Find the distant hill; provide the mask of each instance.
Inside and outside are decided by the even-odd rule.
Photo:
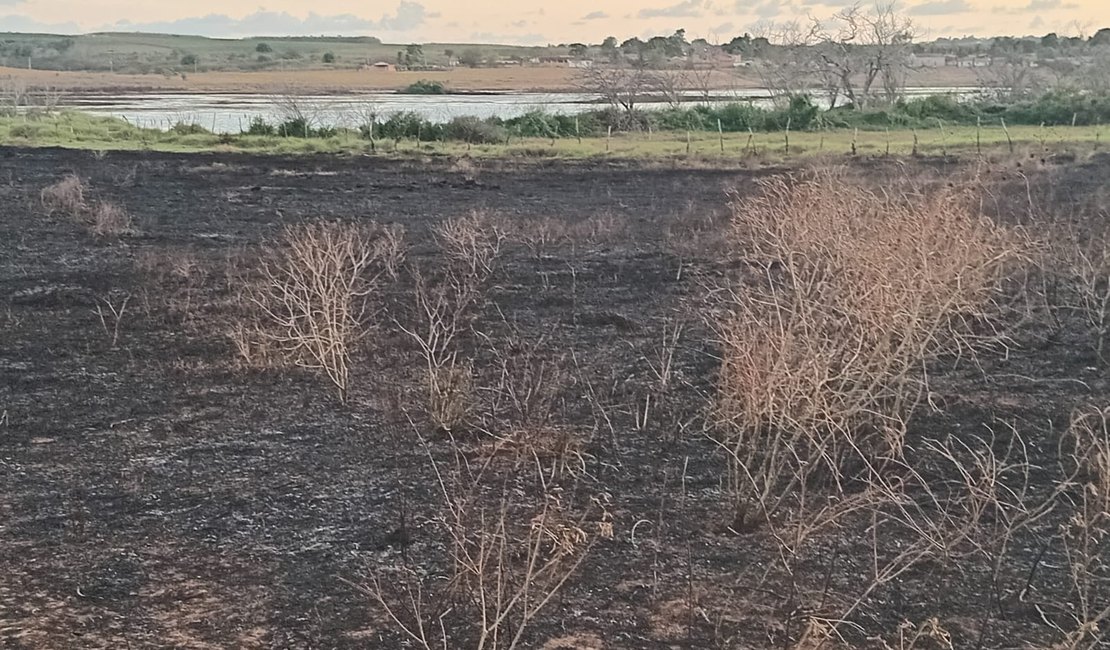
[[[92,71],[169,74],[199,71],[257,71],[323,68],[349,69],[380,61],[403,64],[414,68],[447,66],[461,58],[472,61],[494,61],[566,54],[567,48],[530,47],[487,44],[428,43],[417,46],[406,44],[385,44],[375,37],[258,37],[234,39],[147,33],[99,33],[71,36],[46,34],[0,33],[0,66],[61,71]]]

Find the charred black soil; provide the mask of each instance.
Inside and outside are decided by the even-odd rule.
[[[566,506],[592,513],[579,524],[595,539],[572,577],[527,630],[519,648],[819,648],[817,629],[848,609],[870,579],[873,548],[900,540],[873,540],[865,520],[821,533],[790,583],[776,566],[779,550],[766,529],[737,532],[722,486],[724,458],[702,426],[718,368],[712,334],[697,311],[706,277],[717,273],[729,192],[750,193],[757,178],[784,170],[688,169],[634,164],[394,161],[364,158],[146,154],[7,149],[0,151],[0,637],[7,648],[404,647],[404,639],[365,590],[373,574],[405,566],[431,577],[447,576],[442,490],[430,457],[446,468],[489,460],[487,431],[437,431],[422,413],[422,357],[400,327],[412,310],[413,279],[408,271],[380,291],[372,330],[353,355],[351,399],[342,405],[312,370],[244,363],[229,336],[237,311],[235,281],[259,246],[287,225],[326,218],[403,225],[410,246],[404,269],[436,266],[441,257],[431,227],[474,210],[529,228],[571,233],[527,246],[507,242],[459,347],[478,388],[498,384],[503,359],[536,350],[550,370],[550,425],[574,441],[562,459],[532,453],[490,464],[489,508],[505,493],[526,502],[535,491],[520,469],[537,466]],[[1030,525],[996,558],[970,552],[958,559],[925,561],[868,595],[825,646],[899,647],[899,625],[936,619],[956,647],[1049,647],[1073,628],[1073,581],[1055,534],[1068,514],[1062,505]],[[932,368],[929,400],[910,424],[908,447],[933,439],[1020,430],[1033,471],[1030,501],[1051,492],[1058,442],[1076,407],[1104,399],[1110,389],[1080,318],[1032,315],[1015,327],[1007,346]],[[1102,210],[1110,159],[1095,159],[1021,170],[1005,163],[984,170],[998,219],[1027,223],[1026,185],[1058,215]],[[40,206],[40,191],[69,172],[86,179],[93,197],[117,203],[134,216],[138,234],[108,239]],[[852,162],[851,173],[876,180],[906,174],[942,183],[972,174],[974,161]],[[668,391],[658,391],[659,347],[681,325]],[[458,647],[474,647],[467,621],[447,617]]]

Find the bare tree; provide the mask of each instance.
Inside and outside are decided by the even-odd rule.
[[[623,63],[608,67],[597,66],[583,70],[578,84],[584,91],[597,94],[612,108],[622,112],[630,119],[635,113],[637,104],[646,91],[651,89],[652,75],[643,64]]]
[[[761,84],[770,91],[773,101],[777,104],[787,104],[792,97],[806,93],[816,87],[826,87],[821,75],[822,70],[814,67],[813,49],[819,40],[812,25],[805,25],[797,21],[766,25],[759,31],[758,36],[766,39],[773,45],[754,67],[761,80]]]
[[[917,35],[917,29],[912,19],[899,14],[894,3],[878,4],[870,11],[863,11],[859,5],[848,7],[826,22],[815,21],[812,31],[820,41],[814,49],[818,74],[829,75],[836,80],[840,91],[857,109],[863,109],[878,99],[891,104],[902,96],[910,66],[909,59],[912,44]]]
[[[688,75],[686,70],[660,70],[652,73],[647,79],[650,90],[659,95],[670,108],[677,108],[684,101],[684,92],[690,84]]]

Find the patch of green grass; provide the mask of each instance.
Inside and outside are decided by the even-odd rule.
[[[341,130],[327,138],[302,138],[267,135],[226,135],[141,129],[119,119],[65,111],[55,115],[0,117],[0,144],[11,146],[51,146],[92,150],[145,150],[171,152],[240,152],[262,154],[308,154],[312,153],[469,156],[478,157],[543,157],[573,159],[602,158],[629,159],[667,159],[676,158],[784,160],[826,155],[939,155],[1011,150],[1026,155],[1102,147],[1103,128],[1098,126],[1058,127],[1015,126],[1006,131],[999,127],[950,127],[918,130],[860,131],[845,129],[785,132],[725,133],[723,137],[712,133],[626,133],[607,138],[513,138],[506,144],[469,144],[457,141],[378,140],[373,147],[355,131]]]

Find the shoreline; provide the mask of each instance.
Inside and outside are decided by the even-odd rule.
[[[550,67],[460,68],[449,71],[424,72],[320,69],[279,72],[202,72],[194,74],[174,75],[35,70],[0,67],[0,85],[9,84],[43,88],[63,93],[114,94],[193,94],[204,93],[234,95],[277,94],[293,91],[324,96],[339,96],[398,91],[417,81],[442,82],[452,95],[493,95],[505,93],[552,93],[583,92],[577,70]],[[907,83],[907,88],[956,87],[977,87],[981,85],[975,70],[963,68],[937,68],[918,71]],[[715,71],[711,86],[716,90],[755,90],[765,87],[758,75],[749,69]]]

